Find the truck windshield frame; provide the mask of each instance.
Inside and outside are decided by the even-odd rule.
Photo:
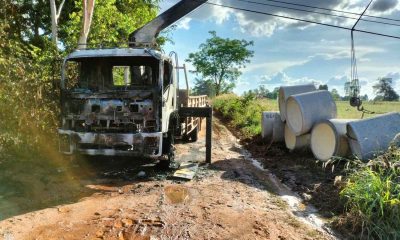
[[[66,59],[64,62],[62,72],[62,81],[61,86],[63,90],[74,92],[97,92],[112,91],[131,90],[147,88],[153,88],[158,85],[159,79],[159,68],[160,60],[152,57],[136,56],[130,56],[128,57],[102,57],[78,58]]]

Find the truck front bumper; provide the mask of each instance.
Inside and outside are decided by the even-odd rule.
[[[75,132],[75,131],[59,129],[58,131],[59,135],[59,152],[66,154],[72,154],[77,153],[85,155],[121,156],[147,156],[152,158],[156,158],[162,156],[162,132],[144,133],[104,133],[82,132]]]

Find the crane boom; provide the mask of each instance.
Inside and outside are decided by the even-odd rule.
[[[142,27],[136,30],[130,34],[129,39],[131,43],[130,45],[135,47],[138,46],[149,45],[154,46],[156,43],[156,38],[161,31],[183,17],[187,14],[194,10],[198,7],[207,2],[207,0],[182,0],[152,20]]]

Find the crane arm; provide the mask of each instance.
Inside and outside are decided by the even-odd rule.
[[[156,38],[160,32],[198,7],[208,1],[206,0],[182,0],[176,4],[152,20],[142,27],[136,30],[130,34],[129,39],[131,43],[130,45],[136,46],[143,45],[150,45],[154,46],[156,43]]]

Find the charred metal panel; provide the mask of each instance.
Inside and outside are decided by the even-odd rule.
[[[59,130],[60,140],[60,151],[66,154],[79,153],[89,155],[106,155],[110,156],[115,155],[128,155],[147,156],[155,158],[161,156],[162,150],[162,132],[144,133],[138,133],[134,134],[130,133],[109,133],[77,132],[69,130]]]

